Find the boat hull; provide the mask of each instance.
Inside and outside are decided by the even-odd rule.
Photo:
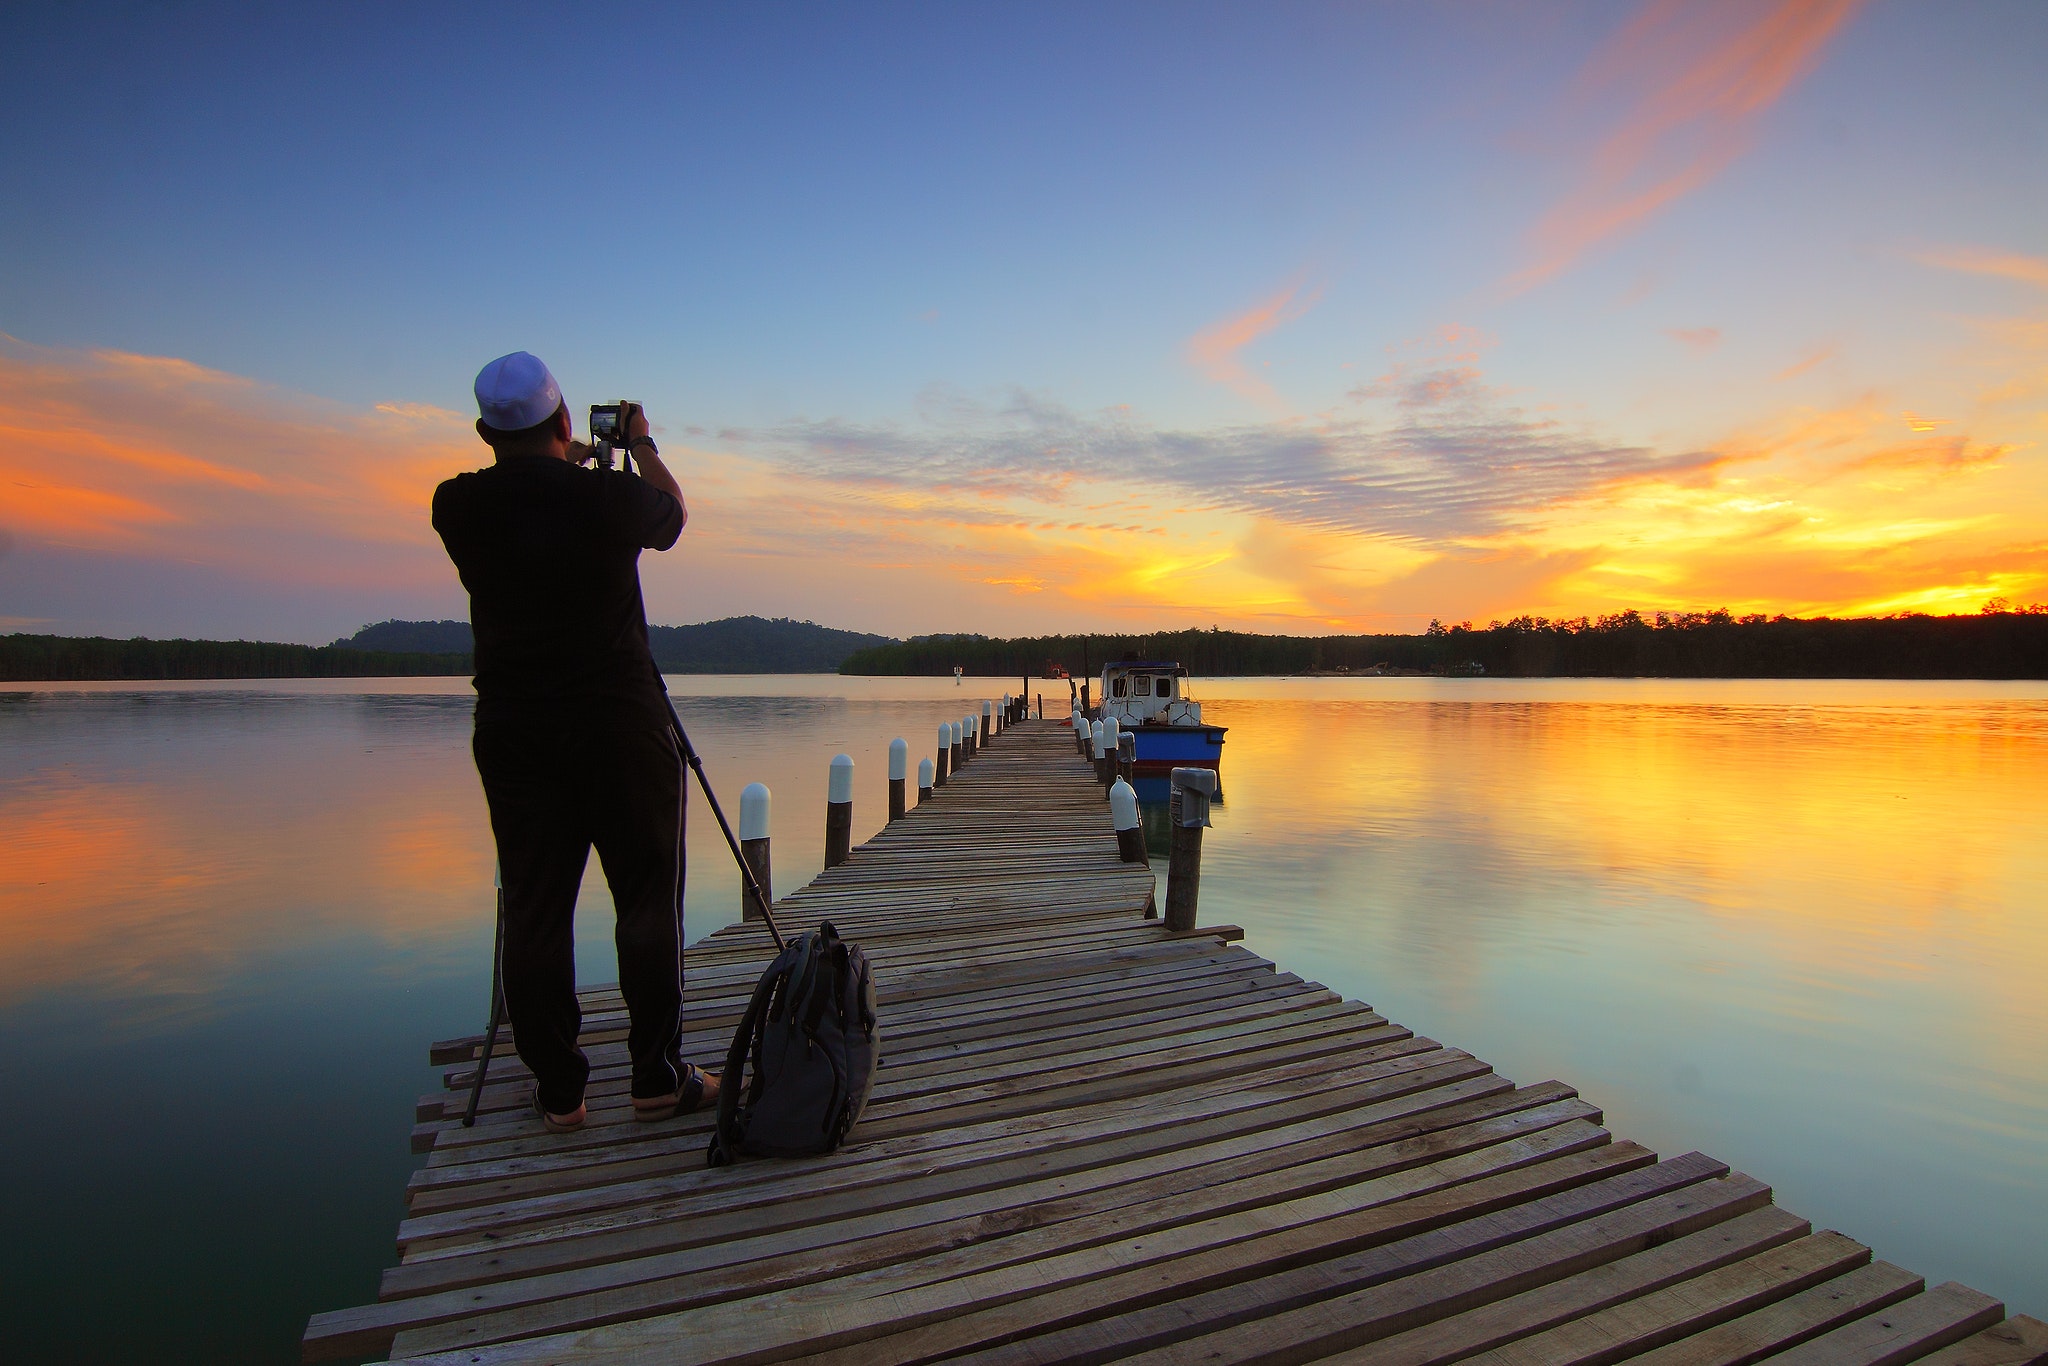
[[[1196,767],[1218,771],[1226,727],[1210,725],[1187,725],[1141,724],[1121,731],[1135,737],[1134,776],[1167,778],[1175,767]]]

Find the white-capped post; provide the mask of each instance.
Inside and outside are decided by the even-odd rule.
[[[951,770],[957,775],[964,761],[963,722],[955,721],[949,724]]]
[[[1194,929],[1199,888],[1202,830],[1209,825],[1210,802],[1219,787],[1215,770],[1179,766],[1171,772],[1171,843],[1164,928],[1178,932]]]
[[[1102,724],[1102,736],[1098,764],[1098,775],[1102,782],[1106,798],[1115,777],[1120,727],[1120,723],[1116,717],[1112,716],[1105,719]]]
[[[943,787],[948,780],[950,747],[952,743],[952,729],[950,723],[945,723],[938,726],[937,757],[933,787]]]
[[[1149,862],[1144,843],[1138,801],[1132,784],[1120,779],[1110,788],[1109,801],[1113,827],[1116,832],[1120,859],[1126,862],[1143,863]]]
[[[900,737],[891,741],[889,748],[888,771],[888,802],[889,818],[891,822],[902,818],[906,811],[906,786],[908,763],[908,742]]]
[[[935,764],[931,758],[923,758],[919,760],[918,777],[918,800],[920,805],[929,800],[932,794],[935,775]]]
[[[962,719],[963,737],[963,757],[971,759],[978,749],[978,736],[977,717],[970,713]]]
[[[773,899],[770,839],[771,791],[763,784],[756,782],[747,785],[740,794],[739,815],[739,835],[742,857],[762,893]],[[760,920],[773,907],[765,907],[755,897],[743,877],[741,891],[743,920]]]
[[[847,861],[850,854],[854,769],[854,761],[847,754],[839,754],[831,760],[828,782],[828,800],[826,820],[825,867],[829,869]]]
[[[991,701],[985,700],[981,704],[981,711],[979,735],[981,744],[985,745],[995,732],[995,718],[994,705]]]

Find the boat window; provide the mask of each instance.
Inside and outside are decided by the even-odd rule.
[[[1158,677],[1156,685],[1156,696],[1161,697],[1170,697],[1172,692],[1172,683],[1169,677]]]
[[[1126,680],[1122,677],[1118,677],[1112,680],[1112,695],[1118,697],[1126,696]]]

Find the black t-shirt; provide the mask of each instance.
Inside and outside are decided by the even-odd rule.
[[[641,548],[664,550],[675,544],[684,520],[679,501],[631,473],[583,467],[549,457],[508,457],[485,469],[448,479],[435,490],[432,521],[470,594],[479,718],[528,705],[616,698],[644,703],[659,699],[660,683],[650,652],[637,565]]]

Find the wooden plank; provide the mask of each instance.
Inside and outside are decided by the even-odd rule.
[[[870,1339],[911,1322],[1062,1289],[1074,1294],[1111,1274],[1205,1250],[1219,1256],[1261,1234],[1307,1248],[1324,1246],[1331,1237],[1383,1240],[1579,1185],[1648,1163],[1649,1155],[1629,1145],[1602,1145],[1556,1156],[1540,1135],[1434,1163],[1399,1170],[1305,1199],[1239,1208],[1226,1203],[1221,1214],[1182,1223],[1163,1222],[1138,1207],[1099,1219],[1084,1242],[1063,1252],[1042,1245],[1055,1230],[1015,1235],[1038,1240],[1027,1261],[998,1256],[992,1265],[975,1265],[979,1249],[955,1254],[948,1260],[882,1267],[831,1281],[835,1294],[826,1300],[815,1290],[773,1292],[719,1305],[710,1320],[684,1312],[599,1328],[574,1340],[601,1355],[613,1346],[688,1337],[711,1359],[737,1345],[773,1358],[784,1348],[812,1351],[842,1343],[858,1344],[846,1360],[862,1361]],[[472,1349],[481,1361],[549,1360],[566,1346],[560,1335]],[[822,1339],[818,1332],[828,1324],[837,1330]]]
[[[1695,1334],[1793,1296],[1822,1282],[1831,1282],[1869,1264],[1869,1249],[1837,1233],[1821,1232],[1668,1288],[1501,1344],[1468,1358],[1468,1366],[1605,1366]],[[1390,1352],[1399,1351],[1403,1337],[1381,1344]]]
[[[1835,1233],[1812,1234],[1805,1220],[1768,1206],[1677,1240],[1371,1344],[1322,1358],[1326,1366],[1441,1366],[1467,1358],[1499,1361],[1498,1350],[1533,1336],[1546,1340],[1521,1362],[1563,1356],[1570,1360],[1610,1362],[1782,1298],[1868,1262],[1868,1249]]]
[[[1901,1366],[1995,1325],[2004,1318],[2003,1304],[1991,1297],[1954,1282],[1947,1282],[1811,1339],[1774,1357],[1777,1366]]]
[[[1924,1288],[1921,1278],[1880,1260],[1781,1301],[1634,1358],[1635,1366],[1747,1366],[1918,1293]]]
[[[2048,1361],[2048,1323],[2025,1315],[2010,1318],[1959,1342],[1938,1350],[1918,1360],[1917,1366],[2040,1366]]]

